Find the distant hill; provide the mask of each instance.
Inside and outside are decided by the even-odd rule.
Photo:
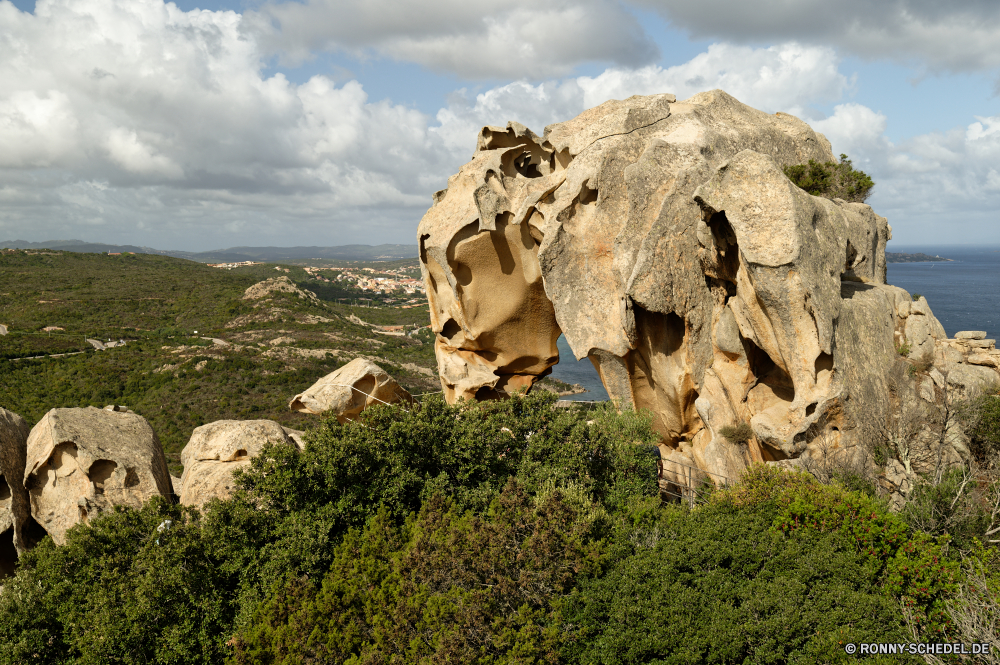
[[[183,259],[140,252],[110,256],[97,252],[41,251],[39,246],[24,251],[0,251],[0,405],[35,423],[51,408],[123,404],[150,421],[176,474],[180,472],[180,453],[195,427],[218,420],[270,419],[294,429],[304,429],[317,418],[288,410],[289,399],[344,363],[361,356],[373,359],[413,394],[440,391],[427,306],[393,307],[389,301],[403,304],[404,296],[377,296],[344,282],[324,281],[296,266],[257,265],[223,270]],[[298,292],[275,291],[263,299],[244,299],[248,287],[279,276],[318,297],[300,297]],[[124,346],[98,351],[89,340],[127,340]],[[388,335],[378,326],[404,326],[408,335]],[[367,306],[351,306],[362,298]]]
[[[943,258],[939,256],[933,256],[923,253],[902,253],[886,252],[886,262],[890,264],[895,263],[926,262],[931,262],[952,261],[952,259]]]
[[[417,245],[384,244],[376,246],[366,245],[350,245],[327,247],[308,246],[290,247],[239,247],[201,252],[190,252],[158,249],[129,245],[118,245],[86,242],[77,240],[56,240],[40,242],[14,240],[0,242],[0,248],[47,249],[87,253],[127,252],[168,256],[206,263],[249,261],[262,261],[266,262],[311,259],[328,259],[366,261],[407,259],[417,257]]]

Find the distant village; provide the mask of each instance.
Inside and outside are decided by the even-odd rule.
[[[385,270],[377,271],[371,268],[363,268],[357,271],[343,270],[332,280],[322,276],[321,272],[328,269],[313,267],[306,267],[305,271],[320,281],[331,282],[348,282],[360,289],[382,294],[389,294],[400,290],[411,296],[416,293],[425,294],[425,289],[422,280],[410,277],[401,270]]]
[[[211,267],[223,269],[230,269],[257,265],[261,265],[262,262],[246,261],[240,262],[221,263],[213,264],[205,264]]]

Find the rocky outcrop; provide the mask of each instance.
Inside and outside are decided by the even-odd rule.
[[[280,276],[262,281],[247,288],[243,296],[243,300],[259,300],[267,298],[276,293],[288,293],[304,299],[317,300],[316,294],[311,291],[300,289],[286,276]]]
[[[785,114],[769,115],[746,106],[718,90],[677,102],[671,94],[607,102],[569,121],[547,127],[542,137],[516,123],[482,129],[474,156],[435,198],[418,229],[420,260],[428,295],[441,383],[447,400],[492,398],[531,386],[559,360],[555,341],[562,332],[576,357],[591,359],[612,399],[621,407],[649,408],[666,449],[660,478],[675,486],[693,465],[717,481],[736,477],[749,462],[789,460],[834,448],[847,454],[883,431],[902,399],[919,399],[919,377],[929,369],[946,334],[926,303],[886,283],[885,244],[892,234],[887,222],[866,205],[810,196],[784,176],[783,167],[811,160],[834,161],[829,142],[800,120]],[[741,422],[749,423],[754,433],[747,444],[733,444],[721,432]]]
[[[30,497],[31,512],[36,522],[59,544],[64,544],[67,529],[119,505],[138,508],[153,495],[170,496],[172,491],[167,465],[158,440],[146,420],[122,407],[99,409],[94,407],[51,409],[32,430],[27,439],[26,463],[23,480]]]
[[[224,420],[207,424],[195,429],[190,440],[181,453],[181,459],[184,469],[180,484],[180,503],[200,508],[213,498],[225,499],[231,495],[234,488],[233,472],[237,469],[247,466],[252,458],[257,456],[268,443],[287,445],[301,449],[301,432],[285,428],[273,421],[267,420],[242,421]]]
[[[297,395],[290,401],[289,408],[294,411],[317,414],[333,413],[341,423],[353,420],[366,408],[379,403],[391,404],[402,401],[409,402],[413,399],[392,377],[377,365],[365,358],[356,358],[335,371],[323,377],[303,393]]]
[[[24,488],[23,481],[26,456],[26,442],[30,430],[26,422],[18,415],[0,407],[0,576],[8,576],[13,574],[17,558],[28,548],[27,535],[24,531],[30,519],[30,505],[27,492]]]
[[[948,385],[965,395],[1000,387],[1000,377],[996,370],[1000,369],[1000,350],[995,349],[995,340],[986,338],[986,331],[959,331],[952,340],[943,337],[936,338],[932,357],[934,368],[940,378],[934,380],[939,383],[945,381]]]

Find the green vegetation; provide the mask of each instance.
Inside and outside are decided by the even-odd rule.
[[[720,429],[720,434],[727,439],[730,443],[739,444],[746,444],[751,440],[754,435],[752,428],[748,423],[742,421],[732,425],[724,426]]]
[[[918,293],[914,293],[911,297],[912,301],[918,301],[923,297],[922,295]]]
[[[179,454],[196,426],[222,419],[271,419],[301,430],[316,419],[288,411],[288,400],[326,374],[358,356],[371,357],[412,393],[440,391],[434,372],[433,335],[425,326],[429,323],[426,303],[421,307],[356,307],[339,303],[338,297],[358,298],[359,289],[337,289],[296,267],[267,265],[224,270],[180,259],[144,254],[118,255],[0,251],[0,321],[10,329],[0,340],[0,405],[35,423],[51,408],[124,404],[150,421],[164,448],[173,473],[180,475]],[[246,288],[273,277],[287,277],[299,288],[315,292],[316,299],[276,291],[259,300],[243,300]],[[127,340],[126,346],[97,351],[85,339]],[[404,334],[381,334],[377,326],[404,326]]]
[[[713,492],[704,505],[663,504],[657,494],[655,434],[647,417],[604,407],[586,413],[552,408],[555,396],[544,393],[502,401],[448,405],[434,396],[411,408],[377,406],[346,426],[329,419],[308,432],[305,452],[269,446],[238,478],[234,497],[209,503],[203,514],[155,498],[140,510],[120,509],[72,529],[63,548],[47,540],[27,555],[0,592],[0,663],[701,663],[854,662],[842,649],[847,642],[944,640],[955,634],[954,608],[974,575],[995,580],[996,550],[976,545],[961,564],[947,537],[920,532],[874,497],[769,467],[754,467],[734,486]],[[977,586],[977,603],[996,602],[995,586]]]
[[[1000,457],[1000,396],[996,387],[994,389],[973,397],[961,406],[960,416],[967,426],[970,442],[970,450],[978,465],[982,468],[995,468]]]
[[[784,172],[791,181],[812,195],[825,197],[831,199],[838,198],[851,202],[863,202],[867,200],[875,183],[864,171],[854,169],[852,162],[845,154],[840,154],[840,163],[832,162],[821,163],[811,159],[807,164],[788,166],[784,167]]]

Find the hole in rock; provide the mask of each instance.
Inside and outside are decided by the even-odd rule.
[[[233,461],[239,461],[247,459],[249,456],[247,450],[242,448],[237,450],[234,455]]]
[[[781,401],[790,402],[794,401],[794,385],[791,379],[783,369],[774,363],[767,353],[758,347],[751,340],[743,338],[743,343],[746,353],[750,370],[755,379],[753,383],[747,388],[747,395],[758,384],[764,384],[770,389],[774,397]]]
[[[735,282],[739,266],[739,255],[737,238],[724,210],[712,214],[707,223],[712,234],[718,251],[716,258],[717,269],[720,278],[728,282]]]
[[[813,402],[815,403],[810,404],[806,407],[805,414],[807,417],[812,415],[815,411],[817,406],[817,403]]]
[[[125,482],[125,487],[133,487],[139,484],[139,478],[134,468],[127,467]]]
[[[11,498],[11,490],[4,476],[0,474],[0,501],[1,501]]]
[[[13,540],[14,531],[12,527],[0,534],[0,579],[14,576],[18,556]]]
[[[369,397],[374,393],[376,385],[376,378],[372,376],[367,376],[353,384],[352,394],[353,392],[352,403],[360,405],[364,404]]]
[[[521,175],[528,178],[537,178],[542,176],[536,163],[532,163],[532,154],[526,151],[520,156],[514,159],[514,169]]]
[[[846,250],[846,259],[844,269],[845,272],[853,269],[855,261],[857,257],[857,251],[848,239]]]
[[[34,547],[48,535],[47,531],[32,517],[29,517],[22,527],[22,539],[25,548],[30,549]]]
[[[495,400],[501,399],[501,395],[494,389],[488,386],[482,386],[477,391],[474,398],[478,401]]]
[[[818,378],[819,373],[823,371],[832,371],[834,367],[833,359],[831,354],[821,352],[815,362],[815,372]]]
[[[598,197],[598,191],[590,188],[588,186],[584,185],[579,196],[579,200],[580,204],[585,205],[596,204]]]
[[[111,477],[117,467],[117,463],[111,460],[99,459],[92,464],[89,472],[89,476],[95,488],[96,494],[100,495],[104,493],[107,480]]]
[[[88,511],[83,506],[78,507],[79,513],[79,521],[85,523],[87,522],[88,515]]]
[[[430,234],[422,234],[419,238],[419,256],[421,263],[426,265],[428,262],[427,254],[425,244],[426,240],[430,238]]]
[[[444,324],[441,335],[450,342],[462,332],[458,323],[454,319],[450,319]]]

